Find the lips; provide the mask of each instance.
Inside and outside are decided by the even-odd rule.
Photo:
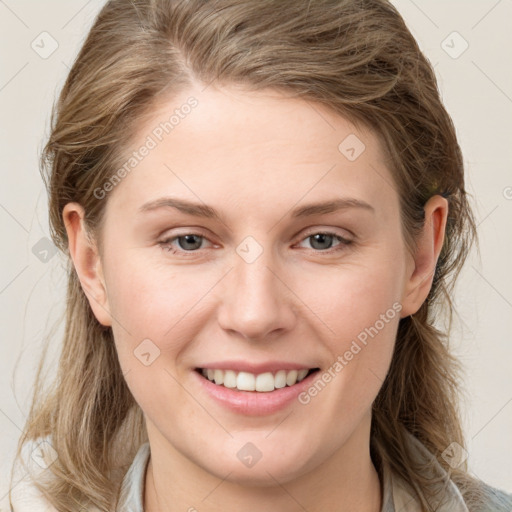
[[[196,368],[191,372],[198,391],[214,403],[231,412],[245,416],[260,416],[271,415],[289,407],[298,406],[303,407],[297,400],[298,395],[312,385],[320,372],[318,367],[312,368],[299,364],[280,363],[261,365],[254,365],[247,363],[230,363],[215,363]],[[225,379],[232,379],[231,371],[236,377],[236,387],[230,388],[225,386]],[[283,384],[283,377],[281,371],[285,374],[291,385],[286,383],[284,387],[275,387]],[[307,374],[299,381],[299,372],[301,372],[301,378],[305,370]],[[247,390],[252,388],[252,382],[254,382],[254,390]],[[267,391],[257,391],[258,387]],[[215,383],[215,376],[220,383]],[[212,379],[208,379],[208,371]],[[249,367],[252,371],[246,371]]]
[[[217,368],[197,368],[196,370],[205,378],[219,386],[240,391],[269,392],[289,386],[290,387],[301,381],[319,368],[280,369],[276,371],[264,371],[260,373],[231,369],[225,369]]]

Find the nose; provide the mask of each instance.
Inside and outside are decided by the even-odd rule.
[[[297,317],[294,305],[294,296],[287,281],[287,277],[264,251],[256,261],[249,263],[235,254],[234,267],[223,282],[222,298],[218,313],[218,320],[221,327],[227,331],[237,334],[245,339],[253,341],[263,341],[285,333],[293,328]]]

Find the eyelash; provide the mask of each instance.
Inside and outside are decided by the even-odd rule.
[[[300,241],[301,242],[315,235],[320,234],[334,237],[336,239],[341,243],[329,249],[319,250],[311,249],[313,252],[321,254],[331,254],[343,250],[354,242],[353,241],[345,238],[333,232],[327,231],[313,231],[305,235]],[[178,250],[171,245],[172,242],[188,235],[192,235],[204,239],[208,238],[200,233],[189,232],[171,237],[161,241],[158,243],[162,249],[173,254],[190,254],[190,256],[201,251],[201,249],[191,251],[187,251],[182,249]]]

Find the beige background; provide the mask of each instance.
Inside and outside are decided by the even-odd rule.
[[[453,349],[460,357],[466,370],[467,399],[463,404],[464,425],[469,444],[470,467],[477,476],[512,493],[512,336],[512,280],[510,266],[512,259],[512,69],[510,65],[512,44],[512,2],[508,0],[394,0],[420,44],[435,67],[445,103],[455,122],[467,163],[468,189],[473,193],[481,240],[481,259],[473,254],[458,286],[456,302],[460,314],[452,340]],[[29,390],[42,341],[62,313],[65,279],[63,260],[47,246],[48,228],[45,191],[38,172],[38,154],[47,131],[51,104],[86,33],[103,1],[95,0],[40,1],[20,0],[0,0],[0,107],[1,115],[0,160],[1,164],[0,225],[2,236],[0,280],[0,309],[2,332],[0,353],[0,512],[8,510],[6,497],[10,464],[29,404]],[[50,56],[46,55],[55,43],[57,48]]]

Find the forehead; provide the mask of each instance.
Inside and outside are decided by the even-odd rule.
[[[235,213],[241,208],[262,214],[264,208],[288,208],[303,201],[309,202],[338,195],[349,196],[385,207],[386,203],[397,201],[393,180],[385,164],[385,156],[377,136],[367,129],[355,125],[321,105],[308,100],[287,97],[284,93],[272,90],[249,91],[233,87],[215,88],[211,86],[204,89],[193,86],[170,99],[161,101],[137,130],[129,148],[124,152],[125,176],[109,195],[110,207],[134,211],[146,202],[168,194],[223,207],[231,206]]]

